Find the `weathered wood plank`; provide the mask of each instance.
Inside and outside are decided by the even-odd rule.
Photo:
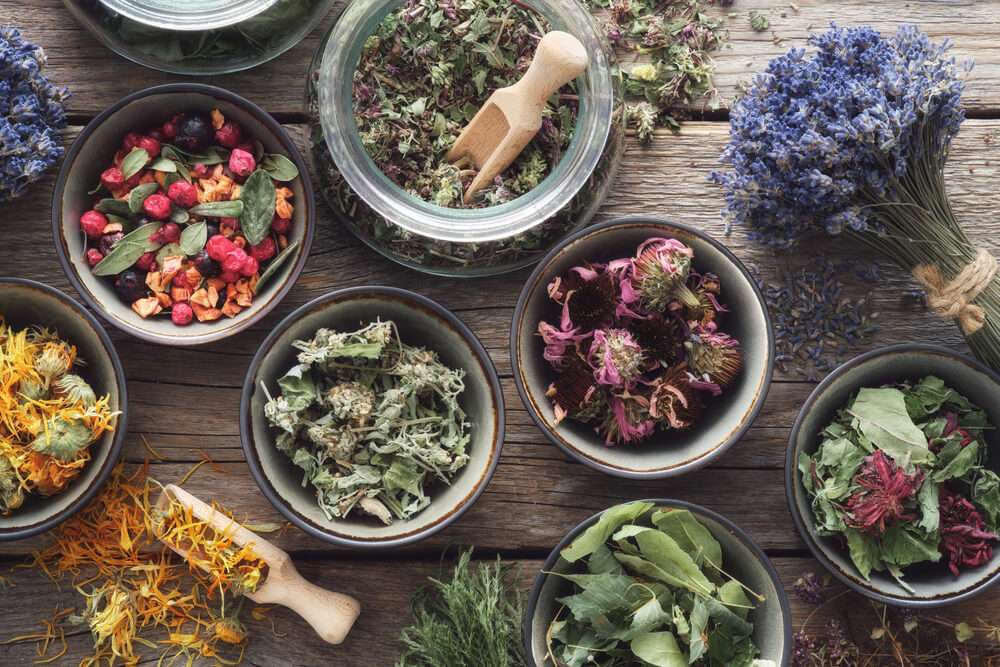
[[[725,106],[735,97],[739,86],[765,67],[768,60],[795,46],[802,46],[810,34],[826,29],[833,20],[844,25],[871,24],[889,34],[902,22],[918,24],[936,40],[950,38],[956,43],[955,54],[961,61],[972,57],[976,62],[964,101],[970,110],[989,113],[1000,109],[1000,47],[995,40],[999,2],[995,0],[920,0],[908,2],[874,3],[861,0],[843,0],[833,3],[816,0],[799,0],[797,11],[787,3],[775,3],[770,0],[738,0],[731,8],[715,8],[711,11],[724,19],[730,35],[729,44],[715,56],[717,66],[716,83]],[[73,113],[91,117],[127,93],[149,85],[185,80],[181,77],[145,69],[113,54],[74,22],[59,0],[34,0],[30,3],[7,2],[0,5],[0,22],[20,25],[30,39],[43,46],[48,53],[50,77],[72,88],[74,96],[71,106]],[[319,27],[297,46],[274,61],[249,72],[211,78],[212,82],[244,95],[274,113],[302,114],[304,81],[310,60],[337,13],[335,9]],[[759,34],[749,27],[750,10],[766,13],[772,28]],[[623,59],[622,64],[628,66],[632,60]]]
[[[437,562],[330,560],[300,559],[298,565],[305,576],[318,584],[354,595],[363,603],[362,614],[347,641],[340,648],[323,644],[302,620],[284,608],[276,608],[268,615],[275,622],[253,620],[246,615],[250,639],[246,654],[247,664],[262,667],[278,665],[313,666],[335,664],[351,667],[387,667],[395,663],[400,648],[398,638],[400,629],[410,622],[409,598],[428,576],[438,576],[443,570]],[[61,592],[44,576],[34,571],[19,571],[10,579],[14,585],[5,592],[5,604],[0,605],[0,640],[37,631],[39,619],[57,608],[79,607],[82,598],[70,587],[65,585]],[[822,633],[825,625],[832,618],[840,619],[855,637],[867,637],[873,628],[868,602],[853,593],[834,599],[844,588],[834,584],[829,593],[831,601],[812,615],[814,608],[792,596],[793,626],[796,631],[802,627],[813,633]],[[1000,600],[987,594],[923,617],[921,622],[932,622],[930,617],[946,623],[973,622],[978,618],[996,618],[1000,612]],[[90,633],[78,626],[67,626],[69,652],[58,664],[75,665],[93,649]],[[805,558],[776,558],[774,562],[787,590],[804,572],[819,571],[819,563]],[[0,645],[0,661],[4,664],[29,664],[35,657],[33,644]],[[537,560],[516,561],[520,568],[520,585],[526,592],[543,561]]]

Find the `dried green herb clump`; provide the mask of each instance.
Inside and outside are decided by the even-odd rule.
[[[416,594],[412,603],[413,623],[402,631],[401,639],[404,649],[395,667],[521,667],[526,664],[521,637],[522,601],[516,588],[513,568],[498,560],[493,564],[471,565],[471,551],[466,551],[461,556],[450,579],[430,579],[427,585]]]
[[[419,198],[444,207],[463,207],[462,194],[477,172],[472,166],[447,164],[444,156],[459,134],[494,90],[516,83],[529,66],[539,40],[550,28],[540,15],[523,5],[504,0],[468,0],[458,3],[453,0],[409,0],[385,18],[366,43],[353,80],[354,111],[362,143],[376,164],[393,182]],[[570,142],[576,118],[576,101],[570,84],[545,107],[542,127],[532,142],[492,185],[479,192],[467,207],[478,208],[508,202],[536,187],[551,171]]]
[[[305,472],[303,484],[313,485],[319,506],[329,518],[346,518],[357,508],[389,525],[395,519],[408,519],[432,503],[425,488],[436,481],[445,485],[467,464],[471,425],[458,401],[464,389],[464,370],[446,367],[432,351],[402,343],[394,323],[378,321],[352,333],[320,328],[312,339],[295,341],[299,362],[277,381],[282,393],[265,403],[265,417],[278,432],[277,447]]]

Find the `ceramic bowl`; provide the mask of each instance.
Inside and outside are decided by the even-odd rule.
[[[650,499],[656,506],[690,510],[721,544],[725,571],[765,598],[751,613],[749,619],[754,625],[753,640],[761,652],[761,659],[771,661],[775,667],[784,667],[790,663],[792,647],[791,613],[788,599],[776,570],[765,554],[744,531],[724,517],[698,505],[671,499]],[[546,636],[548,627],[561,606],[557,599],[572,593],[573,584],[549,573],[563,574],[581,571],[581,565],[566,562],[560,554],[578,535],[598,521],[602,513],[598,512],[576,526],[551,552],[535,579],[528,601],[523,626],[523,634],[529,667],[552,667],[552,662],[547,660]],[[650,525],[648,513],[637,521]]]
[[[995,549],[992,560],[984,566],[962,571],[959,577],[953,577],[945,562],[907,567],[905,579],[915,592],[910,594],[886,573],[872,572],[870,581],[866,581],[854,567],[846,548],[838,538],[817,536],[807,493],[801,483],[797,463],[800,453],[814,453],[821,441],[819,433],[847,403],[853,393],[863,387],[877,387],[905,380],[918,380],[928,375],[938,376],[949,386],[986,411],[992,424],[1000,426],[1000,376],[978,362],[945,348],[930,345],[904,344],[884,348],[861,355],[839,366],[818,385],[803,405],[791,431],[785,465],[786,493],[792,516],[803,539],[816,558],[835,576],[850,588],[870,598],[893,605],[912,607],[934,607],[955,603],[985,590],[1000,579],[1000,550]],[[994,429],[985,433],[990,453],[986,465],[1000,473],[1000,431]]]
[[[37,282],[15,278],[0,278],[0,315],[10,325],[18,329],[39,326],[55,330],[61,338],[77,347],[79,358],[87,363],[75,370],[88,381],[98,396],[110,395],[110,409],[120,412],[114,429],[90,446],[91,459],[81,473],[63,493],[50,497],[29,494],[22,506],[9,516],[0,516],[0,541],[19,540],[50,530],[80,510],[94,497],[105,482],[120,458],[127,426],[127,386],[122,365],[110,339],[100,323],[79,304],[58,290]]]
[[[510,351],[516,388],[529,414],[545,435],[570,456],[593,468],[615,476],[640,479],[662,478],[682,474],[707,465],[740,439],[760,411],[769,388],[774,364],[773,332],[763,296],[746,268],[727,248],[704,233],[689,226],[649,217],[629,216],[590,227],[566,239],[540,262],[521,291],[515,310],[510,335]],[[536,330],[540,320],[559,322],[560,307],[548,297],[546,288],[550,281],[586,261],[598,262],[633,256],[638,245],[650,237],[674,237],[694,249],[694,268],[719,275],[722,287],[721,299],[731,310],[725,315],[722,328],[740,341],[744,354],[744,366],[736,382],[720,396],[708,400],[703,418],[691,428],[684,431],[659,431],[644,443],[609,448],[591,427],[567,418],[557,424],[551,402],[544,392],[557,375],[543,358],[543,343]]]
[[[306,165],[292,139],[279,123],[259,107],[242,97],[220,88],[203,84],[179,83],[156,86],[136,92],[118,101],[88,124],[70,148],[60,171],[54,192],[52,210],[53,234],[58,255],[65,272],[84,301],[116,327],[143,340],[161,344],[182,346],[202,344],[223,339],[251,326],[275,307],[291,288],[306,263],[314,232],[314,197]],[[110,280],[93,275],[84,256],[83,236],[79,227],[80,215],[91,208],[93,196],[87,194],[99,180],[100,173],[106,168],[126,133],[139,131],[167,120],[176,113],[195,110],[209,111],[218,107],[226,117],[234,119],[264,144],[266,152],[284,154],[296,164],[300,177],[288,185],[294,192],[294,215],[289,240],[299,242],[298,255],[285,262],[250,306],[234,318],[202,323],[196,321],[186,327],[174,326],[168,317],[143,319],[117,297]]]
[[[307,303],[286,317],[264,341],[250,365],[243,388],[240,418],[241,441],[253,477],[271,503],[294,524],[313,536],[338,545],[361,548],[386,548],[411,544],[442,530],[465,512],[484,491],[498,463],[504,436],[504,403],[497,373],[482,344],[459,318],[435,302],[413,292],[396,288],[367,286],[337,290]],[[314,490],[302,484],[302,471],[275,446],[275,435],[262,413],[267,399],[262,383],[273,397],[280,393],[275,381],[297,363],[292,341],[311,338],[320,327],[351,331],[378,319],[395,322],[403,342],[436,351],[445,365],[466,370],[465,389],[459,400],[474,428],[469,448],[470,462],[453,479],[449,486],[435,485],[430,489],[431,504],[412,518],[385,525],[366,515],[354,512],[346,519],[329,520],[317,505]]]

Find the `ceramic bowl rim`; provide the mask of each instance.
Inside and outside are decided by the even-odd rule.
[[[0,286],[7,285],[37,289],[56,298],[87,323],[97,336],[113,368],[119,405],[119,414],[107,456],[89,486],[63,510],[29,526],[0,531],[0,542],[15,541],[38,535],[53,529],[87,506],[105,484],[121,457],[128,424],[128,386],[121,360],[107,332],[98,319],[70,296],[45,283],[25,278],[0,276]]]
[[[762,410],[771,386],[775,362],[775,343],[773,326],[766,301],[757,283],[744,264],[726,246],[703,231],[692,226],[645,214],[631,214],[583,228],[562,240],[539,261],[520,291],[514,311],[509,337],[509,355],[513,368],[514,383],[520,400],[534,423],[549,441],[575,460],[591,468],[615,477],[642,480],[661,479],[681,475],[701,469],[720,457],[741,439],[756,420]],[[745,415],[743,422],[711,450],[673,466],[644,471],[621,468],[593,459],[578,450],[552,430],[540,416],[523,377],[519,340],[519,334],[527,303],[536,290],[544,288],[539,281],[550,265],[567,247],[586,237],[605,233],[630,226],[644,226],[661,227],[667,230],[678,230],[696,237],[714,248],[737,269],[749,285],[761,310],[766,326],[767,352],[768,358],[759,387],[756,403]]]
[[[743,529],[726,517],[701,505],[681,500],[669,498],[650,498],[628,502],[645,502],[673,508],[684,509],[712,520],[730,532],[753,553],[758,562],[762,566],[775,587],[781,612],[784,632],[782,667],[789,664],[792,647],[792,617],[789,599],[776,568],[764,551]],[[565,535],[547,557],[540,570],[534,579],[522,621],[522,638],[526,656],[531,667],[539,667],[535,661],[532,651],[532,621],[541,596],[542,588],[551,570],[558,562],[562,550],[567,546],[584,530],[596,522],[609,507],[586,518]]]
[[[489,485],[501,458],[505,434],[505,404],[498,373],[486,349],[476,335],[459,317],[437,302],[416,292],[396,287],[362,285],[334,290],[309,301],[293,311],[274,327],[259,347],[248,368],[241,390],[239,421],[241,445],[253,479],[272,505],[291,522],[309,535],[335,545],[369,551],[376,551],[413,544],[433,535],[449,526],[473,506]],[[496,422],[492,446],[491,458],[476,488],[462,499],[449,513],[427,527],[400,536],[381,539],[356,539],[329,532],[296,512],[265,476],[256,448],[251,411],[251,403],[256,377],[265,358],[270,355],[278,338],[303,317],[319,307],[338,302],[347,302],[371,296],[391,297],[401,300],[408,309],[414,306],[426,309],[447,322],[464,341],[481,366],[488,387],[493,396]]]
[[[316,227],[314,191],[308,166],[291,137],[279,122],[257,104],[238,94],[214,85],[194,82],[179,82],[151,86],[126,95],[105,109],[86,125],[67,151],[59,170],[53,191],[51,209],[53,239],[61,267],[74,288],[87,305],[113,326],[143,341],[177,347],[197,346],[225,339],[247,329],[264,317],[281,302],[297,281],[308,260]],[[283,149],[298,168],[306,207],[303,235],[296,260],[284,282],[278,286],[258,311],[230,321],[228,325],[214,328],[206,333],[178,338],[165,334],[152,333],[137,323],[123,321],[108,314],[107,309],[86,285],[69,258],[64,238],[62,196],[77,156],[96,129],[118,111],[138,100],[156,95],[197,93],[226,101],[246,112],[275,136],[282,144]]]
[[[915,609],[927,609],[945,606],[969,599],[991,588],[1000,578],[1000,561],[993,573],[978,583],[961,591],[932,598],[909,598],[886,594],[862,585],[839,567],[830,559],[801,515],[796,500],[797,484],[796,443],[808,413],[823,394],[842,376],[849,371],[879,357],[909,353],[940,356],[962,364],[985,375],[1000,387],[1000,375],[977,360],[943,346],[923,343],[901,343],[879,348],[858,355],[843,363],[828,374],[812,391],[801,407],[790,431],[784,464],[786,502],[798,532],[814,557],[839,581],[853,591],[866,597],[892,606]]]

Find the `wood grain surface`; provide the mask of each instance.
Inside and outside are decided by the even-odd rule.
[[[294,554],[306,578],[360,598],[365,609],[349,641],[337,649],[322,644],[301,620],[282,610],[273,611],[274,624],[254,622],[246,659],[252,665],[341,665],[345,667],[383,667],[395,662],[399,627],[407,622],[409,597],[428,575],[440,572],[441,552],[457,545],[475,544],[481,558],[503,557],[520,563],[525,588],[554,544],[579,521],[611,504],[640,497],[677,497],[713,508],[744,528],[773,558],[787,586],[806,571],[819,571],[794,528],[785,503],[782,466],[789,426],[814,385],[792,375],[778,373],[763,411],[746,437],[723,458],[704,470],[674,480],[634,482],[604,476],[567,459],[533,425],[514,391],[507,345],[510,317],[526,272],[483,280],[449,280],[423,276],[382,259],[335,224],[326,204],[318,202],[319,226],[309,262],[297,285],[267,319],[233,339],[194,349],[155,347],[111,330],[131,385],[130,425],[125,456],[131,465],[150,457],[143,436],[165,459],[151,462],[151,474],[164,483],[175,481],[204,457],[216,463],[200,467],[186,487],[198,496],[225,505],[250,522],[281,520],[251,480],[240,448],[237,416],[241,383],[252,355],[268,330],[298,305],[338,287],[370,284],[412,287],[455,311],[481,338],[501,372],[507,407],[507,435],[501,463],[485,494],[455,525],[420,544],[373,557],[335,549],[292,528],[274,540]],[[724,100],[731,100],[739,87],[772,58],[834,21],[846,24],[869,23],[889,31],[900,22],[916,22],[935,38],[952,37],[957,57],[976,59],[965,100],[971,116],[955,143],[947,177],[955,208],[983,247],[1000,252],[1000,190],[995,186],[1000,153],[1000,27],[998,1],[805,1],[795,3],[737,0],[732,8],[714,10],[726,19],[731,41],[717,56],[717,84]],[[784,270],[822,258],[861,264],[872,260],[843,241],[809,244],[794,256],[776,255],[751,244],[739,229],[727,236],[720,219],[721,192],[706,181],[728,136],[725,109],[684,125],[681,134],[659,133],[650,148],[629,144],[619,177],[598,219],[638,213],[663,216],[698,226],[722,240],[767,280],[777,280]],[[47,48],[50,77],[74,90],[67,144],[90,118],[122,95],[149,85],[181,79],[135,66],[109,52],[73,22],[58,0],[1,1],[0,22],[20,25],[28,38]],[[1,211],[0,274],[38,279],[72,293],[52,247],[49,213],[54,178],[50,176]],[[308,63],[332,14],[321,28],[285,55],[254,71],[210,80],[250,98],[277,116],[300,141],[304,141],[302,90]],[[923,340],[963,350],[956,328],[900,297],[913,283],[906,275],[883,262],[884,277],[871,296],[882,330],[862,350],[898,342]],[[0,635],[32,632],[40,619],[58,607],[79,606],[80,598],[69,585],[60,590],[36,571],[17,569],[0,607]],[[852,630],[866,635],[864,599],[846,594],[807,621],[819,628],[831,614],[846,619]],[[942,619],[1000,621],[1000,599],[987,595],[934,614]],[[13,567],[46,538],[0,545],[0,560]],[[78,630],[69,637],[71,651],[58,664],[76,664],[92,645],[89,633]],[[0,665],[31,664],[33,646],[0,646]],[[749,10],[766,11],[773,29],[759,34],[749,28]],[[794,601],[795,626],[805,622],[811,609]],[[867,288],[857,283],[850,292],[861,296]]]

